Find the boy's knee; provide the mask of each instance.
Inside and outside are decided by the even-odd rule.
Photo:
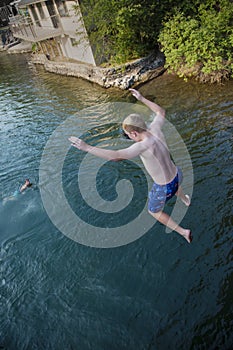
[[[155,212],[155,213],[150,211],[149,209],[148,212],[148,213],[154,217],[154,218],[158,219],[160,216],[162,212],[162,211]]]

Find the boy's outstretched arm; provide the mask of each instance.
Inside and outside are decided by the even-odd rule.
[[[144,104],[154,112],[158,115],[165,117],[165,109],[164,109],[155,103],[147,99],[143,96],[142,96],[140,92],[134,89],[129,89],[129,90],[136,99],[140,101]]]
[[[103,158],[109,160],[114,160],[114,161],[133,158],[137,156],[144,150],[145,146],[142,145],[142,143],[136,143],[129,147],[124,149],[119,150],[115,150],[105,149],[97,147],[93,147],[77,137],[72,136],[68,139],[74,147],[81,150],[92,154],[98,157]]]

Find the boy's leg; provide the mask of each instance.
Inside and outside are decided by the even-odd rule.
[[[187,195],[185,195],[181,186],[179,186],[177,193],[176,191],[176,196],[180,197],[182,201],[186,206],[190,206],[191,202],[190,197]]]
[[[183,236],[188,242],[189,243],[191,243],[192,239],[191,231],[189,229],[185,229],[179,226],[169,215],[162,211],[160,211],[156,213],[149,211],[150,214],[157,220],[161,223]]]

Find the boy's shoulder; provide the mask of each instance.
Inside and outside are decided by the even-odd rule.
[[[149,126],[150,131],[157,132],[161,131],[161,129],[163,125],[165,120],[164,116],[160,115],[162,114],[157,113],[154,118],[150,125]]]

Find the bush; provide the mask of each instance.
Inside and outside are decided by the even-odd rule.
[[[229,0],[220,0],[217,6],[215,1],[209,1],[205,4],[199,6],[195,17],[185,15],[179,11],[164,23],[164,26],[159,36],[159,41],[162,46],[162,50],[166,57],[166,67],[180,76],[186,79],[189,77],[195,77],[204,82],[210,81],[211,82],[220,81],[228,78],[233,75],[233,54],[232,50],[233,42],[233,31],[232,27],[233,15],[233,3]]]

